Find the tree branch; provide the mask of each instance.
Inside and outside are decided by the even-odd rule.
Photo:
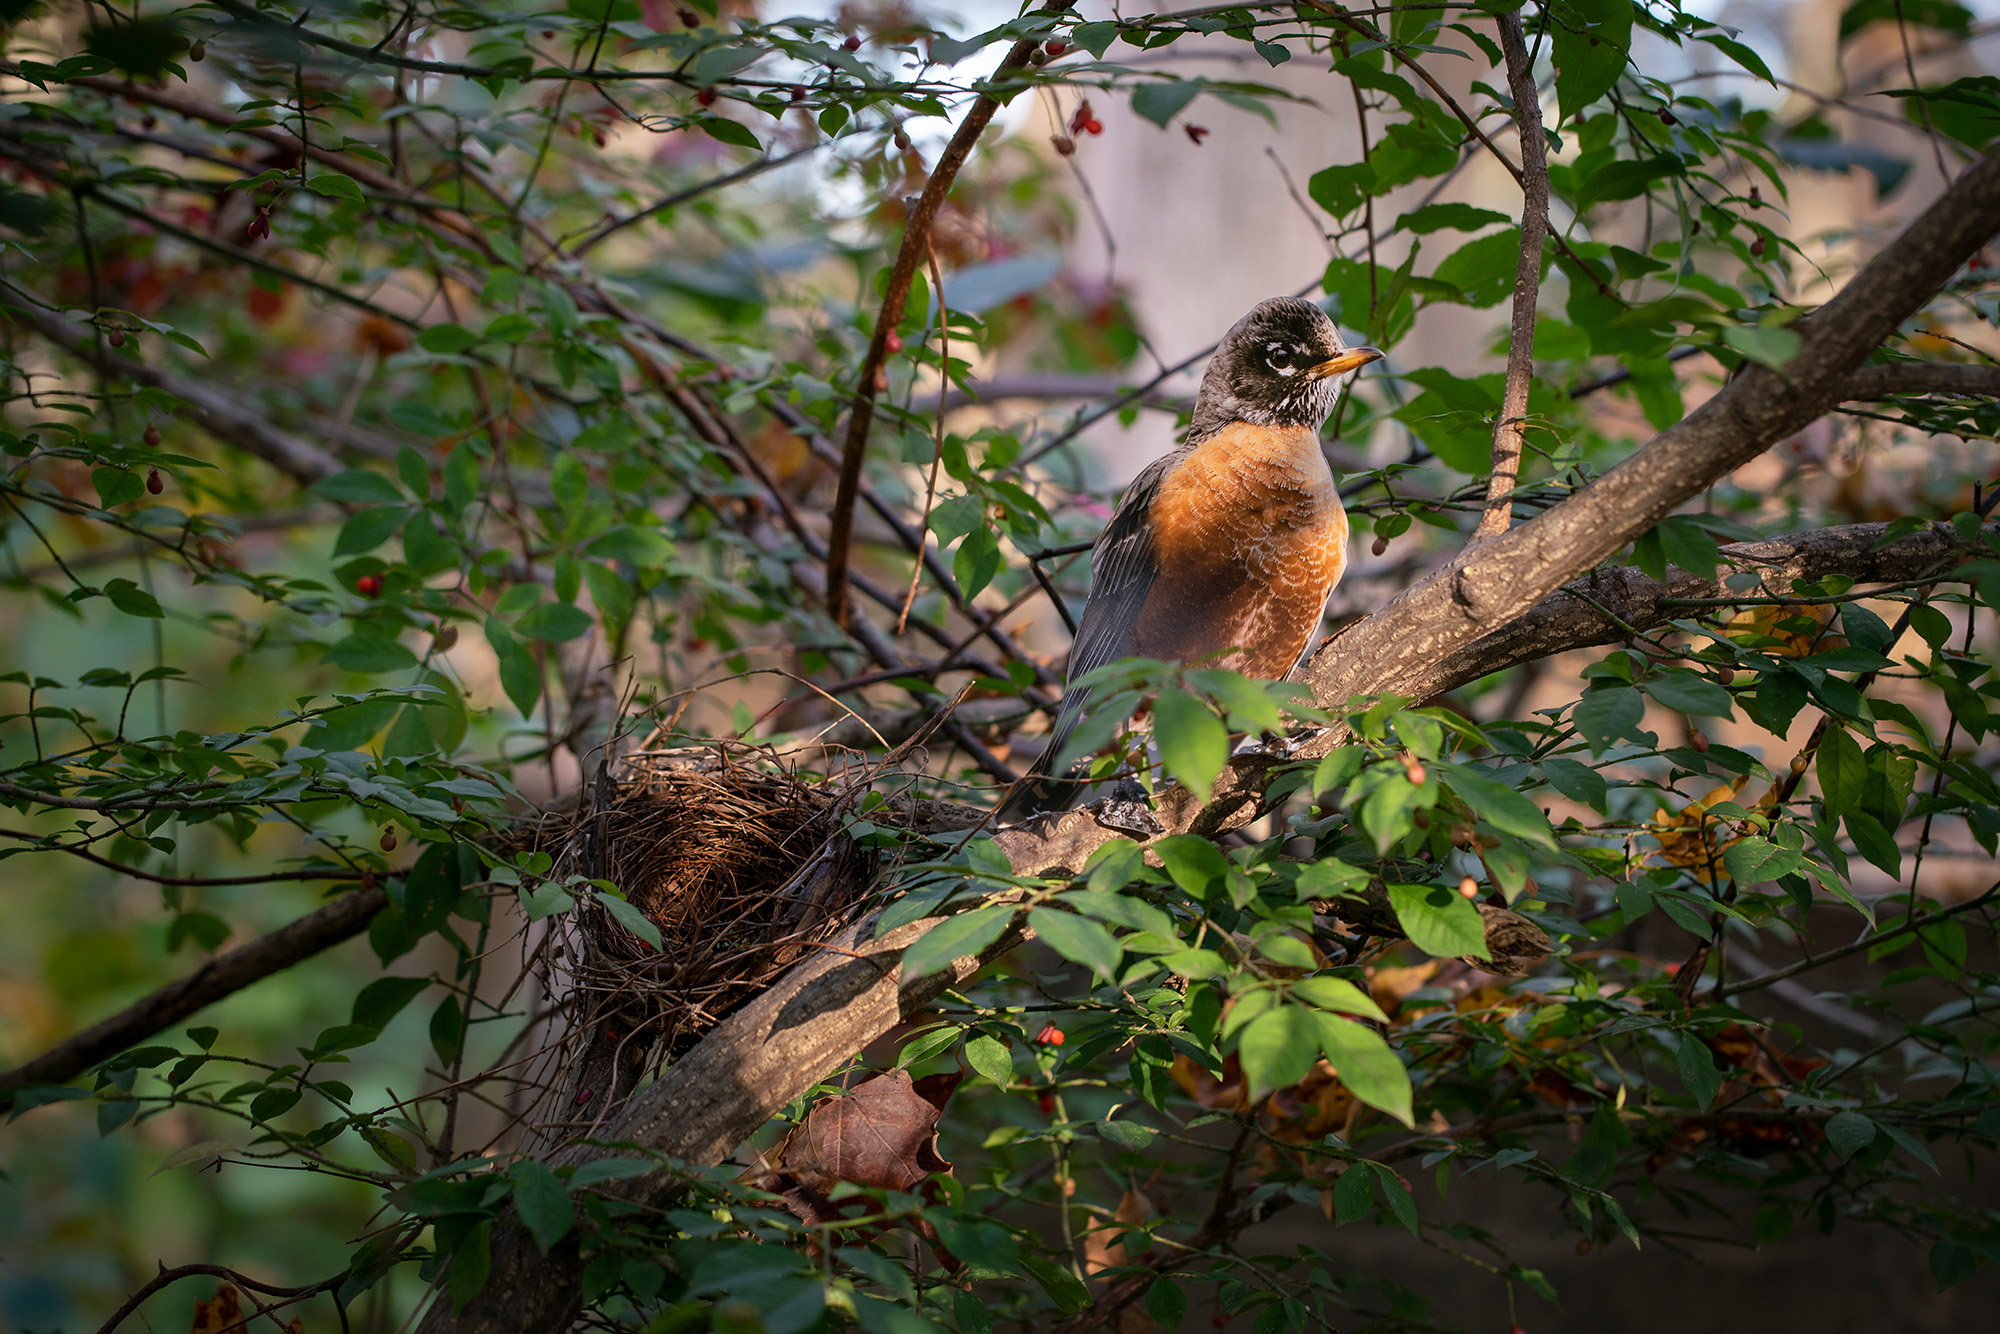
[[[365,931],[370,921],[388,902],[386,891],[378,888],[351,891],[280,929],[205,962],[201,967],[13,1070],[0,1073],[0,1105],[11,1105],[13,1092],[30,1085],[63,1084],[85,1070],[188,1017],[212,1003]]]
[[[129,380],[170,393],[184,402],[186,415],[213,435],[260,459],[301,484],[309,484],[342,471],[344,466],[335,456],[283,430],[207,384],[96,347],[94,340],[47,311],[12,303],[6,308],[13,319],[109,376]]]
[[[981,93],[945,149],[908,219],[866,354],[858,370],[829,529],[827,568],[827,608],[836,625],[846,625],[848,608],[848,574],[854,509],[877,395],[877,379],[887,355],[887,338],[899,325],[917,265],[926,251],[930,228],[956,176],[1000,104],[991,94]],[[1025,65],[1039,43],[1038,37],[1016,41],[992,77],[996,82]],[[1070,0],[1044,0],[1043,13],[1058,13],[1068,8]]]
[[[1548,185],[1546,149],[1538,94],[1519,16],[1510,12],[1496,17],[1513,102],[1523,165],[1521,180],[1524,197],[1516,281],[1514,285],[1507,370],[1500,411],[1494,427],[1487,507],[1472,538],[1476,541],[1506,532],[1512,517],[1511,494],[1519,474],[1533,368],[1533,348],[1539,285],[1547,229]]]

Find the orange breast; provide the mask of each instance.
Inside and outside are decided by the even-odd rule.
[[[1314,433],[1236,423],[1199,445],[1164,481],[1150,509],[1159,572],[1134,628],[1132,653],[1190,663],[1229,649],[1211,664],[1272,680],[1289,674],[1318,626],[1327,598],[1344,570],[1349,525]]]

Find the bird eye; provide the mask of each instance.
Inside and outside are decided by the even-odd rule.
[[[1275,369],[1282,370],[1290,368],[1293,363],[1292,353],[1284,349],[1280,348],[1271,351],[1267,359],[1270,366]]]

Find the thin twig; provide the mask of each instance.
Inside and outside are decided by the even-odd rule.
[[[949,314],[943,296],[943,281],[934,246],[926,241],[926,255],[937,305],[940,340],[940,370],[939,401],[934,432],[934,453],[928,475],[922,518],[915,529],[919,543],[926,544],[936,491],[937,477],[944,449],[946,398],[950,385],[949,358]],[[918,558],[913,563],[910,583],[898,617],[895,633],[898,637],[904,634],[924,569],[924,562]]]
[[[908,218],[866,354],[858,370],[829,527],[826,602],[829,615],[836,625],[846,625],[849,607],[849,571],[854,509],[878,390],[877,384],[887,353],[887,337],[898,327],[919,258],[928,248],[929,231],[956,176],[1000,104],[990,93],[981,93],[949,143]],[[1017,40],[992,77],[996,83],[1024,65],[1040,44],[1037,37]],[[1068,0],[1045,0],[1042,12],[1057,13],[1068,8]]]

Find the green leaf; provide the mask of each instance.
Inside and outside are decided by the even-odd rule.
[[[603,907],[618,925],[641,939],[657,951],[662,947],[662,938],[658,926],[645,916],[637,906],[622,898],[609,893],[598,893],[595,897],[598,904]]]
[[[704,116],[693,122],[711,137],[722,143],[761,152],[763,145],[754,132],[740,122],[720,116]]]
[[[529,651],[497,616],[489,616],[484,625],[485,634],[496,655],[503,690],[525,719],[532,716],[539,701],[542,685],[541,666]]]
[[[361,202],[363,196],[358,183],[350,177],[336,173],[322,173],[308,178],[306,185],[309,190],[324,197]]]
[[[115,578],[107,582],[102,591],[116,609],[128,615],[151,619],[163,618],[163,610],[154,595],[141,588],[129,578]]]
[[[1444,782],[1463,799],[1476,816],[1499,830],[1553,851],[1557,846],[1548,818],[1534,802],[1514,787],[1487,776],[1475,766],[1439,761],[1435,765],[1442,773]]]
[[[1212,710],[1197,697],[1181,689],[1169,688],[1161,691],[1154,705],[1154,732],[1166,771],[1194,792],[1200,800],[1206,801],[1228,757],[1228,732]]]
[[[902,952],[902,977],[907,981],[950,967],[957,958],[978,955],[1004,933],[1017,911],[1013,906],[1003,904],[984,907],[947,917]]]
[[[1413,1093],[1407,1069],[1381,1035],[1359,1023],[1321,1012],[1313,1013],[1322,1049],[1343,1083],[1359,1100],[1388,1114],[1406,1126],[1413,1126]]]
[[[987,586],[1000,569],[1001,559],[997,536],[992,526],[983,524],[966,535],[954,557],[954,576],[959,583],[964,596],[970,598]]]
[[[1599,755],[1636,729],[1644,717],[1645,705],[1639,691],[1629,686],[1600,687],[1585,691],[1573,712],[1572,719],[1578,731],[1589,744],[1593,755]]]
[[[1207,949],[1189,948],[1157,956],[1157,962],[1178,976],[1198,980],[1225,976],[1230,973],[1229,966],[1219,953]]]
[[[1408,939],[1419,948],[1436,957],[1470,956],[1488,959],[1483,921],[1474,905],[1450,887],[1392,883],[1387,886],[1389,900]]]
[[[1374,1175],[1363,1162],[1348,1165],[1337,1179],[1334,1188],[1335,1225],[1343,1225],[1368,1217],[1371,1213],[1375,1195]]]
[[[411,650],[395,641],[369,631],[357,631],[330,647],[322,660],[345,670],[360,673],[381,673],[406,669],[417,665],[418,659]]]
[[[1181,1327],[1188,1307],[1188,1298],[1180,1285],[1170,1278],[1164,1276],[1155,1280],[1146,1291],[1145,1304],[1148,1314],[1166,1330],[1175,1331]]]
[[[1273,932],[1258,939],[1258,949],[1264,956],[1282,967],[1308,969],[1318,966],[1318,961],[1307,944],[1295,936],[1282,932]]]
[[[100,499],[101,506],[107,509],[138,500],[145,494],[144,480],[135,472],[119,467],[101,467],[92,472],[91,479]]]
[[[1461,293],[1463,303],[1478,308],[1490,307],[1507,298],[1514,289],[1521,241],[1520,228],[1509,228],[1468,242],[1445,259],[1434,272],[1435,279],[1449,284]]]
[[[1565,757],[1550,757],[1542,761],[1541,768],[1546,781],[1566,798],[1591,806],[1600,813],[1605,813],[1609,785],[1599,772],[1576,760]]]
[[[447,995],[434,1010],[429,1025],[428,1034],[433,1050],[437,1055],[443,1068],[450,1069],[460,1050],[465,1031],[464,1014],[456,995]]]
[[[477,335],[455,323],[444,323],[426,328],[416,339],[418,346],[426,351],[447,355],[461,353],[477,345],[479,341]]]
[[[384,977],[368,984],[356,995],[351,1011],[351,1024],[383,1029],[417,996],[432,984],[430,978]]]
[[[1846,729],[1830,725],[1821,741],[1816,757],[1816,771],[1828,817],[1837,819],[1853,809],[1860,798],[1868,775],[1867,764],[1860,745]]]
[[[381,1127],[366,1126],[358,1129],[359,1134],[381,1160],[399,1173],[406,1174],[414,1173],[416,1166],[416,1154],[414,1146],[401,1136]]]
[[[550,642],[566,642],[580,637],[592,627],[594,620],[588,612],[568,602],[546,602],[535,606],[519,618],[514,627],[522,635]]]
[[[1492,224],[1512,222],[1506,214],[1462,203],[1443,203],[1424,206],[1398,217],[1394,229],[1426,234],[1445,229],[1471,232]]]
[[[1092,1304],[1089,1291],[1080,1280],[1063,1268],[1037,1254],[1025,1252],[1019,1257],[1022,1268],[1040,1284],[1059,1309],[1067,1313],[1082,1311]]]
[[[393,482],[379,474],[362,469],[350,469],[318,481],[309,488],[313,493],[325,499],[337,502],[369,504],[406,502],[407,498]]]
[[[1843,1110],[1828,1119],[1824,1128],[1828,1142],[1840,1160],[1845,1162],[1875,1139],[1878,1127],[1869,1117],[1852,1110]]]
[[[374,549],[403,527],[409,515],[408,509],[400,505],[377,505],[358,511],[342,526],[333,551],[335,557],[360,554]]]
[[[967,1061],[974,1071],[997,1085],[1004,1087],[1013,1083],[1013,1063],[1011,1051],[1003,1041],[992,1035],[982,1033],[967,1037],[964,1048]]]
[[[1227,874],[1230,864],[1222,852],[1211,842],[1196,835],[1173,835],[1153,845],[1153,850],[1176,885],[1192,897],[1205,900]]]
[[[449,1291],[454,1313],[461,1313],[467,1304],[485,1288],[490,1272],[490,1222],[482,1220],[469,1231],[453,1252],[450,1271]]]
[[[1709,1106],[1716,1097],[1721,1085],[1721,1074],[1707,1045],[1692,1032],[1682,1033],[1676,1059],[1677,1069],[1683,1083],[1703,1108]]]
[[[1624,72],[1630,47],[1633,10],[1629,0],[1572,0],[1550,21],[1553,61],[1557,69],[1558,124],[1565,122],[1610,91]]]
[[[1249,1086],[1249,1097],[1253,1103],[1275,1089],[1288,1087],[1301,1081],[1317,1061],[1322,1039],[1312,1010],[1293,1005],[1280,1005],[1257,1016],[1242,1029],[1238,1042],[1238,1055]]]
[[[1388,1017],[1366,992],[1347,979],[1329,976],[1317,976],[1300,979],[1292,984],[1294,993],[1311,1004],[1323,1009],[1356,1014],[1384,1023],[1388,1023]]]
[[[1175,79],[1146,83],[1137,88],[1132,95],[1132,105],[1135,112],[1143,118],[1163,128],[1201,92],[1203,85],[1198,81]]]
[[[1790,328],[1755,326],[1731,326],[1722,331],[1723,342],[1749,359],[1780,372],[1797,354],[1801,345],[1801,336]]]
[[[672,558],[673,548],[667,537],[655,528],[618,524],[595,539],[586,550],[589,555],[640,567],[664,565]]]
[[[1720,685],[1687,670],[1676,669],[1662,673],[1642,684],[1644,692],[1667,708],[1691,715],[1734,718],[1730,693]]]
[[[1843,821],[1859,855],[1894,878],[1900,879],[1901,852],[1891,832],[1873,815],[1859,809],[1847,811]]]
[[[1044,906],[1036,906],[1029,911],[1029,925],[1041,939],[1065,959],[1088,966],[1102,978],[1108,980],[1116,977],[1124,952],[1108,930],[1097,923],[1081,916]]]
[[[575,1208],[564,1185],[544,1163],[534,1159],[525,1159],[514,1166],[510,1173],[516,1210],[531,1234],[538,1248],[544,1255],[571,1230],[575,1220]]]

